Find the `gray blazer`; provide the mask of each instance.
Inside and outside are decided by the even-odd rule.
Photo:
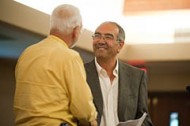
[[[147,103],[147,77],[144,71],[143,71],[139,69],[123,63],[119,60],[119,81],[118,108],[118,117],[120,122],[126,121],[132,119],[136,119],[140,117],[141,117],[144,112],[148,112]],[[103,99],[99,80],[98,75],[95,64],[95,60],[91,61],[91,62],[84,64],[87,76],[87,81],[91,89],[93,96],[93,100],[98,113],[97,122],[98,120],[98,125],[100,124],[101,118],[103,111]],[[143,126],[152,126],[152,123],[149,115],[148,115],[143,124]]]

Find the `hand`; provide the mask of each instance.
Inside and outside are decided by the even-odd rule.
[[[90,126],[98,126],[97,121],[95,120],[90,122]]]

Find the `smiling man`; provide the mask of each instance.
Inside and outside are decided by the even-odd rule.
[[[136,119],[142,116],[144,112],[148,113],[147,96],[147,77],[145,72],[137,68],[133,67],[118,60],[117,56],[124,44],[125,38],[125,32],[121,26],[114,22],[103,22],[96,30],[92,37],[93,39],[93,48],[95,56],[95,59],[89,63],[85,64],[85,67],[87,75],[87,81],[91,89],[94,98],[94,102],[98,113],[97,121],[99,126],[116,126],[120,122],[126,121],[130,119]],[[152,124],[149,114],[142,125],[145,126],[152,126]]]

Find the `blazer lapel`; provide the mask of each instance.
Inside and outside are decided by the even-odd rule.
[[[119,87],[118,102],[118,117],[120,122],[123,121],[125,121],[125,116],[124,116],[126,112],[127,104],[127,100],[125,99],[128,99],[130,94],[129,86],[130,82],[130,75],[129,71],[128,71],[126,66],[124,66],[120,61],[119,64],[119,85],[118,89]]]
[[[101,89],[98,75],[95,64],[95,63],[94,59],[92,62],[85,64],[85,66],[87,77],[87,81],[91,89],[91,91],[93,95],[93,97],[94,103],[98,112],[98,121],[100,121],[103,111],[103,99]]]

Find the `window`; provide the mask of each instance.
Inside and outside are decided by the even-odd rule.
[[[170,125],[168,126],[179,126],[178,113],[179,112],[171,112],[170,115]]]

